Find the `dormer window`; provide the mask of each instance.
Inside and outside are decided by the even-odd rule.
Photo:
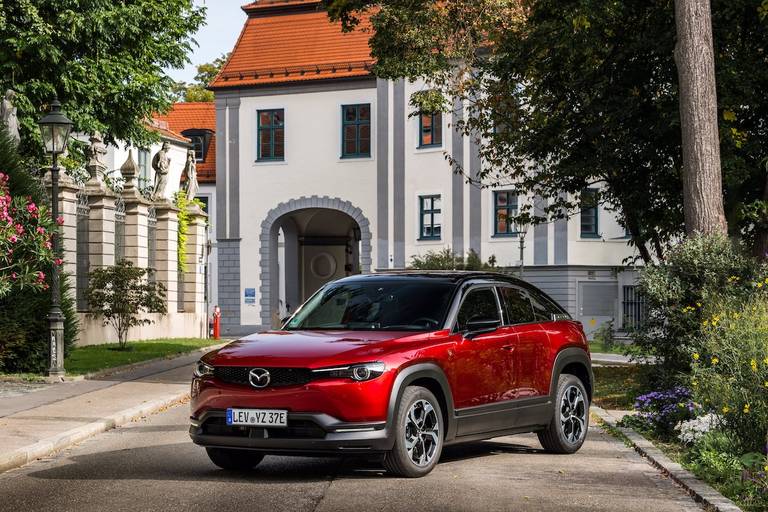
[[[212,133],[210,130],[198,129],[189,129],[183,131],[182,134],[190,140],[195,153],[195,160],[198,162],[204,162],[206,158],[208,146],[210,142]]]

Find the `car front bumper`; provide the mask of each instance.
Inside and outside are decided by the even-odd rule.
[[[189,433],[194,443],[207,447],[248,449],[277,454],[310,455],[332,455],[378,453],[391,450],[395,442],[390,437],[385,422],[356,423],[342,422],[330,415],[319,413],[288,413],[288,427],[271,428],[235,426],[226,426],[226,411],[222,409],[208,409],[199,418],[191,417]]]

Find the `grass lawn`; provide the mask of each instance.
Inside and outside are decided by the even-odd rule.
[[[601,353],[618,354],[622,355],[625,354],[626,346],[622,343],[617,343],[610,347],[606,347],[602,342],[596,341],[590,341],[589,343],[590,351],[594,353]]]
[[[186,338],[173,338],[128,342],[128,350],[117,350],[117,344],[95,345],[75,348],[65,360],[65,368],[68,375],[78,375],[162,357],[169,357],[193,351],[197,349],[216,344],[216,340],[208,339]]]
[[[621,409],[628,410],[632,409],[636,396],[644,392],[640,384],[643,368],[639,365],[599,367],[593,368],[595,380],[595,387],[593,400],[594,404],[606,409]]]

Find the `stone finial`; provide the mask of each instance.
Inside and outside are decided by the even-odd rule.
[[[5,127],[11,140],[18,145],[20,141],[19,128],[19,124],[17,116],[17,108],[12,101],[15,99],[16,93],[12,89],[8,89],[0,102],[0,120]]]
[[[135,182],[136,177],[139,172],[138,166],[132,155],[132,149],[129,149],[128,156],[126,160],[121,167],[120,171],[124,181],[123,186],[123,196],[131,196],[138,195],[138,191]]]

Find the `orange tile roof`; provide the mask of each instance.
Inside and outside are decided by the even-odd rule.
[[[190,139],[171,129],[167,122],[156,115],[150,121],[146,123],[148,129],[157,133],[162,137],[171,140],[188,144],[190,143]]]
[[[206,157],[204,162],[197,162],[198,181],[202,183],[215,183],[216,173],[216,140],[215,133],[216,123],[215,106],[213,102],[182,102],[174,104],[169,112],[163,115],[159,114],[155,115],[156,119],[166,122],[169,128],[177,133],[192,129],[199,129],[210,130],[213,134],[206,149]]]
[[[253,86],[323,79],[361,77],[370,75],[373,62],[368,43],[371,25],[367,17],[361,17],[361,23],[353,32],[343,33],[339,22],[330,22],[319,0],[262,0],[243,6],[248,18],[232,53],[222,70],[209,86],[213,89],[244,86]]]

